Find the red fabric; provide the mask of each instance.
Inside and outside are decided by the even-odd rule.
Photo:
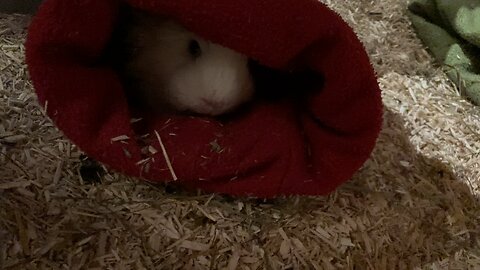
[[[322,4],[314,0],[250,0],[236,1],[214,0],[127,0],[132,6],[170,16],[182,23],[193,32],[243,53],[269,67],[283,71],[300,62],[324,77],[324,84],[301,109],[286,101],[270,102],[258,102],[249,110],[234,120],[223,123],[212,119],[180,116],[161,116],[144,124],[149,131],[158,130],[181,185],[190,188],[200,188],[206,191],[244,196],[269,197],[281,195],[319,195],[328,193],[350,178],[369,156],[375,144],[382,121],[382,107],[380,91],[375,76],[363,47],[352,30],[339,16]],[[116,0],[84,0],[80,1],[46,0],[31,24],[26,45],[29,71],[40,102],[47,105],[47,112],[64,134],[90,156],[114,169],[129,175],[142,177],[152,181],[170,181],[172,177],[155,134],[150,137],[152,145],[158,151],[149,164],[149,170],[144,170],[138,162],[147,157],[141,151],[141,146],[135,139],[135,132],[130,122],[131,116],[119,78],[113,69],[100,61],[117,20],[120,2]],[[126,134],[131,139],[126,142],[112,142],[111,138]],[[224,151],[212,151],[212,142],[217,143]]]

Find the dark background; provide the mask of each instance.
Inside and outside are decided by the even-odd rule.
[[[30,14],[34,13],[39,5],[42,1],[43,0],[0,0],[0,13],[30,13]],[[69,1],[71,0],[66,0]]]

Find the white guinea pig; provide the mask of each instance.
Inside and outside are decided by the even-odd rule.
[[[249,69],[247,57],[230,49],[206,40],[191,32],[173,21],[144,13],[134,12],[126,34],[127,41],[132,50],[124,66],[124,72],[135,81],[130,90],[135,97],[143,105],[154,111],[163,111],[167,109],[182,112],[188,112],[213,116],[224,114],[233,110],[250,99],[254,91],[254,85]]]

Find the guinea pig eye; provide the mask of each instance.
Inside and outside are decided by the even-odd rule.
[[[190,55],[194,58],[198,58],[201,54],[202,53],[201,48],[199,42],[193,39],[189,41],[188,47],[188,51]]]

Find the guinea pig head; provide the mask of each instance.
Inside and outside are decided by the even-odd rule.
[[[136,25],[132,30],[131,37],[136,48],[134,56],[128,64],[128,68],[134,76],[138,78],[144,87],[139,87],[136,91],[145,104],[155,110],[165,104],[177,111],[183,111],[214,116],[229,112],[248,100],[252,97],[254,88],[249,68],[247,57],[230,49],[206,40],[194,34],[175,22],[142,15],[137,18]]]
[[[247,57],[232,50],[205,40],[187,32],[180,46],[184,49],[185,64],[178,67],[166,83],[167,94],[171,103],[179,110],[183,111],[187,111],[214,116],[229,112],[248,100],[253,95],[253,83],[249,70]]]

